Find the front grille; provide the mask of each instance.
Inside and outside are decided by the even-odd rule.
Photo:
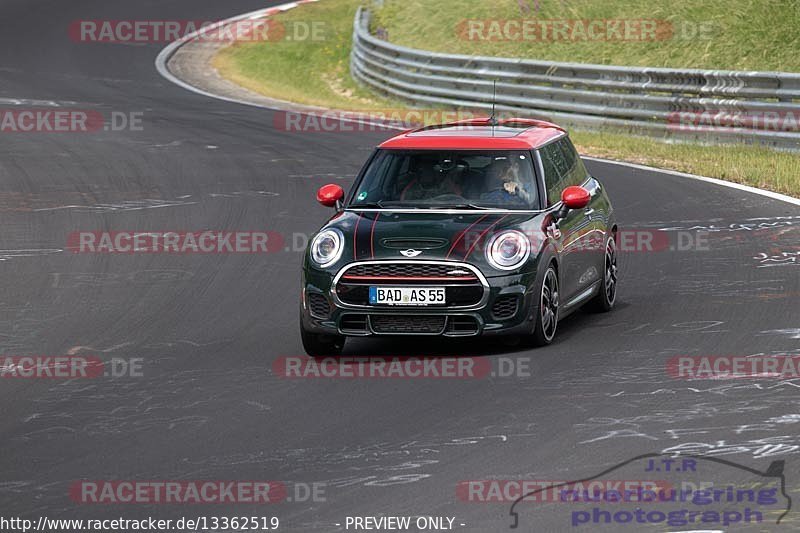
[[[443,331],[447,317],[443,315],[370,315],[370,321],[373,331],[377,333],[403,333],[436,334]]]
[[[518,295],[502,295],[496,299],[492,307],[492,314],[495,319],[501,320],[513,317],[517,311],[519,299]]]
[[[404,334],[437,335],[442,334],[449,337],[476,335],[480,332],[480,323],[477,317],[465,315],[395,315],[352,313],[344,313],[339,320],[339,330],[341,334],[360,336],[375,334]]]
[[[378,262],[355,265],[346,269],[337,282],[335,289],[337,299],[343,304],[360,306],[383,307],[387,306],[369,306],[369,286],[442,286],[446,287],[446,301],[445,308],[464,308],[478,305],[484,299],[485,289],[478,275],[468,267],[457,263]]]
[[[390,280],[400,278],[434,278],[438,281],[452,280],[457,281],[478,281],[477,277],[472,271],[458,265],[414,263],[378,263],[357,265],[347,270],[343,277],[344,281],[363,278],[384,278]]]
[[[331,309],[328,300],[324,295],[317,293],[307,293],[307,301],[311,316],[320,319],[325,319],[329,318]]]

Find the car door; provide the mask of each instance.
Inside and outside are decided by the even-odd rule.
[[[576,185],[584,187],[590,193],[590,202],[582,212],[585,220],[579,226],[579,245],[580,257],[576,292],[576,296],[583,297],[593,284],[600,280],[603,272],[607,213],[608,208],[603,199],[600,183],[589,175],[579,155],[568,137],[563,137],[559,142],[561,150],[567,166],[570,167],[567,186]]]
[[[602,246],[602,232],[598,231],[597,207],[599,184],[589,175],[571,141],[565,136],[539,149],[544,175],[548,207],[556,207],[561,205],[561,194],[567,187],[576,185],[586,187],[592,197],[586,209],[574,209],[567,212],[565,217],[556,223],[557,232],[549,232],[559,245],[561,252],[561,305],[565,307],[572,303],[578,303],[588,296],[588,291],[599,278],[602,268],[598,267],[598,246]]]
[[[586,218],[584,210],[570,210],[565,217],[555,222],[548,231],[550,238],[554,240],[560,252],[560,293],[562,306],[578,295],[580,277],[586,262],[581,247],[580,233],[586,224]],[[570,170],[558,140],[538,149],[545,185],[548,208],[555,208],[561,204],[561,194],[564,188],[570,185]]]

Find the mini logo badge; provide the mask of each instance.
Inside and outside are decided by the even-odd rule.
[[[423,252],[417,250],[411,249],[407,249],[409,250],[404,250],[400,252],[403,256],[411,258],[419,255]]]

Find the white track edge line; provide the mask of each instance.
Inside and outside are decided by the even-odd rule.
[[[654,167],[645,165],[601,158],[589,156],[580,156],[584,159],[613,164],[648,171],[661,173],[678,177],[687,178],[697,180],[768,197],[772,199],[781,201],[800,206],[800,199],[779,193],[762,189],[755,187],[705,176]]]

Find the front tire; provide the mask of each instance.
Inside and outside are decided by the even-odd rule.
[[[549,345],[552,341],[556,333],[558,322],[559,304],[560,306],[558,276],[553,265],[550,263],[542,279],[539,289],[539,299],[535,314],[535,325],[531,340],[534,346],[540,346]]]
[[[315,357],[338,356],[342,353],[346,338],[341,335],[335,335],[321,334],[308,331],[304,326],[301,319],[300,329],[301,331],[301,339],[304,349],[309,356]]]
[[[616,300],[617,282],[617,264],[616,245],[613,235],[607,238],[605,252],[603,278],[600,285],[600,290],[596,296],[588,303],[587,307],[596,312],[608,312],[613,308]]]

